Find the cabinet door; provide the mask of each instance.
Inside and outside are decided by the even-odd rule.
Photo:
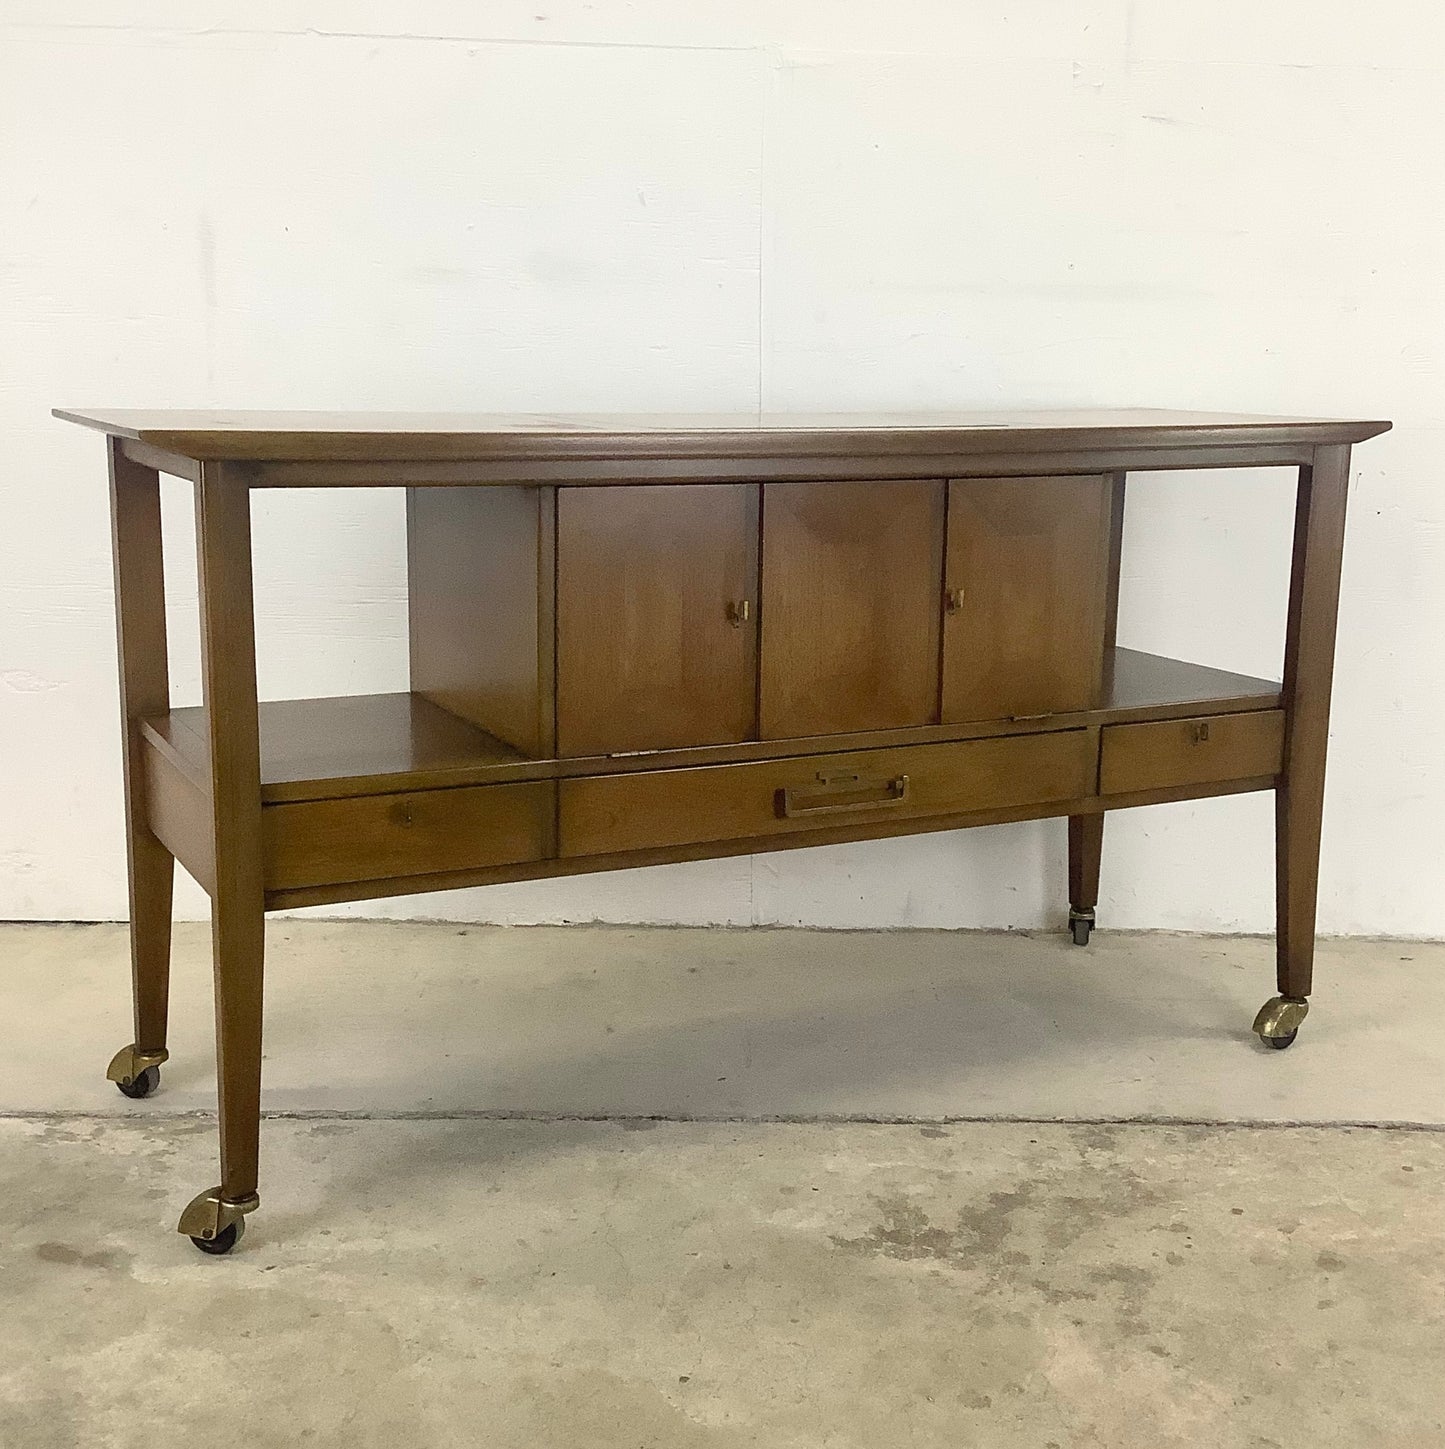
[[[1112,479],[1093,476],[951,480],[948,486],[948,527],[945,577],[942,714],[944,723],[1057,713],[1094,707],[1099,704],[1111,570],[1118,566],[1111,547]]]
[[[928,724],[937,720],[944,486],[941,481],[767,483],[764,489],[760,721],[762,737],[770,739]]]
[[[558,490],[558,559],[557,722],[559,755],[574,756],[737,742],[753,736],[756,710],[757,485],[574,486]]]

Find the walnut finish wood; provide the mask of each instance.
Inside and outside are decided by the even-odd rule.
[[[760,732],[764,739],[923,725],[938,720],[940,600],[944,489],[941,481],[839,483],[825,488],[807,484],[770,484],[764,488]]]
[[[812,847],[1058,817],[1065,817],[1274,789],[1275,776],[1139,792],[1122,797],[1083,796],[1073,800],[924,817],[873,820],[784,833],[600,855],[564,857],[514,866],[269,893],[268,909],[283,910],[341,902],[597,872]]]
[[[958,479],[949,482],[943,649],[942,719],[946,722],[1059,713],[1094,708],[1100,701],[1109,599],[1113,485],[1107,477]]]
[[[1106,674],[1110,685],[1103,704],[1107,713],[1175,717],[1195,713],[1231,712],[1277,706],[1280,700],[1279,683],[1141,651],[1115,647]],[[1208,705],[1208,710],[1194,707]]]
[[[408,692],[263,702],[258,708],[264,802],[398,791],[424,783],[450,786],[519,769],[536,774],[545,767],[490,734],[420,696]],[[205,786],[210,774],[207,716],[203,708],[186,707],[145,721],[143,728],[154,745]]]
[[[266,890],[273,891],[408,875],[416,876],[538,860],[553,854],[554,786],[549,782],[531,782],[274,805],[263,809]]]
[[[189,772],[178,767],[171,756],[161,751],[147,737],[144,752],[145,810],[151,829],[178,863],[213,897],[215,892],[214,843],[209,789],[207,784],[198,784]]]
[[[614,457],[566,456],[541,459],[494,457],[455,460],[331,461],[321,460],[258,462],[252,487],[463,486],[494,485],[627,486],[667,483],[703,483],[721,486],[740,481],[807,481],[824,483],[954,477],[1071,476],[1116,471],[1290,467],[1305,466],[1315,453],[1312,443],[1268,439],[1241,445],[1183,444],[1152,446],[1075,447],[981,452],[970,450],[891,452],[862,447],[852,454],[789,452],[730,455],[707,452]]]
[[[223,1196],[248,1204],[257,1182],[264,910],[1067,815],[1072,902],[1085,910],[1096,901],[1103,811],[1275,787],[1278,799],[1279,989],[1292,997],[1309,992],[1332,666],[1350,444],[1386,430],[1379,422],[1138,411],[1105,413],[584,417],[117,413],[65,414],[110,434],[139,1047],[164,1041],[164,938],[174,856],[212,892]],[[1125,473],[1129,468],[1301,467],[1284,686],[1114,647]],[[411,495],[412,693],[257,705],[248,493],[257,487],[401,485],[438,490]],[[168,708],[156,470],[191,478],[196,486],[205,708]],[[553,713],[559,676],[580,722],[602,701],[641,753],[558,755]],[[973,634],[945,654],[942,631],[945,488],[954,492],[955,556],[979,591]],[[749,626],[719,637],[688,626],[713,584],[746,578]],[[607,694],[631,670],[661,683],[617,710]],[[618,629],[608,602],[636,589],[645,626]],[[558,597],[570,608],[571,661],[555,656]],[[582,518],[601,519],[558,552],[559,516]],[[577,550],[616,522],[631,547]],[[666,516],[669,527],[649,533],[637,519]]]
[[[228,463],[205,463],[195,492],[202,641],[202,672],[208,724],[214,872],[212,917],[222,1196],[231,1200],[247,1199],[256,1191],[258,1166],[264,945],[264,893],[249,490],[246,475]]]
[[[1072,912],[1092,913],[1097,905],[1101,870],[1104,812],[1090,814],[1069,815],[1068,820],[1068,857],[1069,903]]]
[[[636,756],[533,760],[428,701],[405,693],[265,702],[260,705],[262,796],[265,803],[389,793],[417,789],[716,763],[967,738],[1278,707],[1281,693],[1278,683],[1120,648],[1103,709],[1041,720],[967,722],[955,725],[805,736],[787,740],[651,752]],[[204,790],[209,788],[209,753],[204,709],[181,708],[142,722],[142,731],[151,745]]]
[[[1052,451],[1162,447],[1224,448],[1231,445],[1355,443],[1389,428],[1389,422],[1283,417],[1154,409],[832,413],[774,413],[561,415],[96,409],[55,409],[55,416],[188,458],[386,462],[464,459],[536,460],[541,459],[750,458],[796,454],[838,458],[961,451]]]
[[[108,448],[127,839],[131,965],[135,1046],[144,1053],[160,1053],[166,1049],[174,862],[171,853],[157,836],[146,799],[142,719],[170,709],[159,483],[156,471],[128,459],[113,438]]]
[[[826,755],[742,765],[570,779],[559,783],[559,854],[580,856],[808,830],[840,820],[887,821],[1029,805],[1081,796],[1092,789],[1097,757],[1096,732],[1075,731]]]
[[[412,691],[532,757],[554,754],[553,673],[554,608],[550,563],[553,547],[555,490],[515,487],[408,490],[409,635]]]
[[[1318,449],[1313,466],[1301,472],[1298,490],[1283,685],[1286,720],[1283,769],[1276,800],[1277,978],[1281,995],[1304,998],[1311,991],[1329,717],[1351,449],[1334,446]]]
[[[1281,710],[1252,713],[1238,713],[1107,727],[1103,730],[1098,787],[1103,795],[1255,776],[1273,776],[1279,772],[1282,759],[1285,717]]]
[[[1111,477],[1109,508],[1109,538],[1105,574],[1105,606],[1100,684],[1105,704],[1116,703],[1120,682],[1120,664],[1124,664],[1126,687],[1129,667],[1158,657],[1117,649],[1117,635],[1126,493],[1126,475],[1118,472]],[[1102,814],[1069,816],[1067,832],[1070,912],[1092,913],[1097,905],[1102,859],[1104,821]],[[1179,693],[1165,684],[1162,692],[1175,701]]]
[[[758,488],[752,485],[564,489],[558,505],[557,703],[559,755],[594,755],[737,742],[756,735]]]
[[[1111,701],[1115,693],[1115,667],[1118,659],[1117,636],[1126,494],[1126,474],[1116,473],[1111,476],[1108,556],[1105,567],[1106,580],[1104,634],[1104,654],[1101,671],[1101,685],[1104,702]]]
[[[115,436],[113,440],[127,459],[153,471],[180,477],[194,484],[200,481],[200,463],[196,459],[184,457],[140,441]]]

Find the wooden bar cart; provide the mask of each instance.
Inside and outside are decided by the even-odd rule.
[[[1141,411],[1084,413],[561,417],[58,411],[108,435],[125,761],[135,1035],[108,1072],[126,1096],[149,1096],[165,1060],[173,862],[179,861],[212,896],[222,1181],[186,1207],[178,1228],[207,1253],[228,1252],[257,1203],[264,920],[266,910],[1045,817],[1067,817],[1071,932],[1083,946],[1094,926],[1105,810],[1253,790],[1276,792],[1278,992],[1254,1022],[1264,1043],[1288,1047],[1308,1010],[1326,747],[1350,449],[1389,423]],[[1299,470],[1283,683],[1115,647],[1120,545],[1128,471],[1263,466]],[[407,488],[411,689],[406,694],[257,702],[250,520],[252,489],[368,486]],[[195,485],[205,704],[172,709],[168,683],[158,473]]]

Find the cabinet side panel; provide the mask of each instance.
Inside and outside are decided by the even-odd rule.
[[[1109,512],[1106,574],[1105,614],[1101,645],[1102,650],[1100,703],[1112,696],[1114,685],[1115,655],[1117,640],[1126,485],[1126,474],[1118,473],[1110,476]]]
[[[550,490],[524,487],[474,487],[416,488],[408,489],[408,541],[410,662],[412,690],[529,755],[550,756],[552,682],[550,664],[553,627],[548,587],[552,546]]]

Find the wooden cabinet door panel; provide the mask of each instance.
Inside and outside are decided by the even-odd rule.
[[[569,487],[558,491],[557,731],[559,755],[572,756],[738,742],[754,736],[756,713],[758,487],[746,484]]]
[[[1111,557],[1112,479],[1093,476],[951,480],[949,484],[943,653],[942,719],[945,723],[1057,713],[1096,707],[1101,689]]]
[[[760,733],[767,739],[928,724],[937,720],[944,488],[941,481],[769,483],[764,488]]]

